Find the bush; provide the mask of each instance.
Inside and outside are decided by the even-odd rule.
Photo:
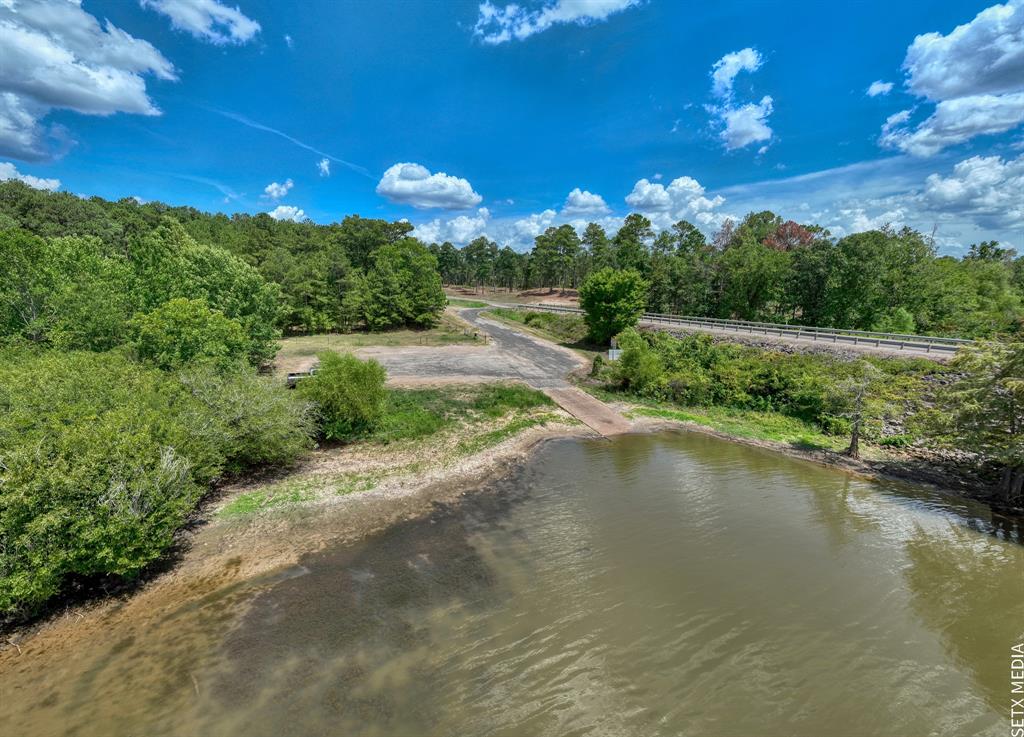
[[[172,370],[198,359],[209,361],[222,370],[246,360],[250,347],[248,338],[239,323],[208,307],[204,301],[179,298],[169,301],[149,313],[136,317],[131,323],[132,338],[131,344],[138,358],[165,370]]]
[[[262,465],[287,465],[311,447],[316,430],[313,404],[283,387],[279,380],[258,374],[250,368],[240,366],[226,372],[212,370],[207,366],[190,366],[178,373],[177,381],[195,402],[186,411],[183,407],[183,420],[197,429],[201,427],[211,444],[221,448],[223,470],[232,473]]]
[[[11,615],[31,612],[60,590],[67,576],[114,575],[131,578],[163,553],[194,508],[206,485],[228,470],[257,462],[287,462],[310,443],[304,405],[283,387],[258,378],[249,370],[222,374],[200,367],[179,376],[137,364],[116,353],[38,353],[7,351],[0,355],[0,613]]]
[[[0,369],[0,576],[0,611],[11,613],[36,607],[58,591],[66,575],[116,574],[130,577],[161,554],[202,493],[189,452],[192,448],[190,430],[165,410],[170,398],[168,379],[157,371],[133,365],[121,357],[105,354],[72,353],[63,355],[50,354],[5,363]]]
[[[589,275],[579,289],[580,304],[585,313],[585,319],[591,340],[605,346],[611,337],[634,325],[643,312],[648,284],[635,269],[617,270],[605,267]]]
[[[320,430],[325,438],[342,440],[354,438],[372,431],[382,419],[385,410],[386,392],[385,387],[386,373],[383,367],[374,360],[362,361],[350,355],[341,355],[333,353],[323,353],[318,356],[319,365],[315,374],[298,385],[298,390],[301,395],[314,403],[319,414]]]
[[[781,413],[818,425],[824,432],[840,434],[849,430],[850,425],[836,406],[837,387],[858,374],[859,364],[820,354],[789,354],[726,343],[715,343],[710,336],[698,334],[680,338],[658,331],[640,331],[630,328],[618,335],[622,356],[606,374],[623,389],[650,398],[670,401],[689,406],[720,406],[740,409]],[[901,359],[873,359],[869,362],[882,373],[882,379],[872,385],[870,403],[874,417],[863,429],[868,437],[877,436],[881,418],[893,412],[902,412],[920,400],[924,390],[921,377],[941,370],[933,362]]]

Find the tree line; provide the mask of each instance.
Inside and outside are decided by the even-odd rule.
[[[729,220],[709,239],[694,225],[684,220],[657,234],[646,217],[632,213],[611,237],[599,224],[589,223],[581,237],[571,225],[551,227],[536,237],[532,250],[522,254],[480,236],[459,250],[450,243],[431,244],[444,283],[508,289],[577,288],[589,274],[605,268],[637,270],[647,283],[646,309],[655,312],[812,325],[837,328],[983,337],[1024,332],[1024,258],[992,241],[971,245],[965,257],[939,256],[931,239],[912,229],[887,227],[836,238],[820,227],[787,221],[770,211],[748,214],[738,225]]]
[[[435,258],[421,242],[409,236],[411,224],[350,216],[330,225],[275,220],[265,214],[210,214],[188,207],[171,207],[159,202],[140,203],[131,198],[115,201],[35,190],[17,181],[0,183],[0,230],[19,264],[4,286],[24,295],[29,292],[53,294],[55,287],[41,284],[42,273],[80,274],[85,263],[72,262],[82,250],[92,253],[86,272],[103,272],[100,280],[114,292],[128,293],[127,301],[112,293],[109,300],[97,296],[100,284],[93,282],[93,305],[76,308],[83,315],[96,308],[114,322],[114,312],[126,320],[141,308],[150,308],[172,296],[193,296],[198,293],[217,301],[204,284],[222,270],[231,275],[245,273],[269,285],[257,322],[272,333],[345,331],[364,328],[378,330],[402,327],[428,327],[436,322],[446,303]],[[149,264],[168,269],[163,283],[152,282]],[[184,257],[190,264],[184,271],[171,263]],[[23,329],[38,339],[37,329],[22,325]],[[13,330],[0,324],[0,337]],[[49,312],[67,312],[65,305]],[[66,300],[76,290],[65,290]],[[21,239],[16,247],[10,239]]]

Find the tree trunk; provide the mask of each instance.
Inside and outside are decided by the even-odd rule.
[[[1024,496],[1024,465],[1012,468],[1007,468],[1004,474],[1001,486],[1005,502],[1013,504],[1019,504]]]
[[[859,459],[859,445],[860,425],[860,421],[855,421],[852,426],[850,443],[846,453],[850,457],[854,459]]]

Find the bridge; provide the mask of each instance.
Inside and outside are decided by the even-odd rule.
[[[676,315],[644,312],[639,320],[641,324],[656,326],[676,327],[694,332],[706,332],[718,335],[740,335],[763,336],[788,342],[807,342],[840,345],[862,349],[871,349],[884,351],[951,356],[962,346],[972,344],[971,340],[934,336],[823,328],[818,327]],[[541,303],[532,305],[515,305],[520,308],[559,313],[584,314],[582,309],[558,305]]]

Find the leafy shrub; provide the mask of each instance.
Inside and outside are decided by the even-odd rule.
[[[73,353],[60,356],[52,354],[4,363],[0,370],[0,575],[0,611],[9,613],[38,605],[57,592],[66,575],[110,573],[129,576],[160,555],[203,491],[188,455],[195,439],[188,428],[166,412],[169,386],[167,377],[112,355]]]
[[[197,359],[207,360],[223,370],[248,358],[249,342],[239,323],[210,308],[201,300],[178,298],[169,301],[146,314],[136,317],[131,323],[132,338],[131,344],[138,358],[165,370],[175,369]]]
[[[383,367],[374,360],[362,361],[350,355],[341,355],[333,353],[323,353],[318,356],[319,365],[315,374],[298,385],[298,392],[316,405],[319,415],[321,433],[328,439],[351,439],[367,433],[376,427],[384,415],[386,395],[385,385],[386,373]]]
[[[311,446],[316,429],[313,406],[299,395],[284,388],[279,380],[258,374],[248,367],[237,366],[228,371],[216,371],[207,366],[190,366],[177,373],[177,381],[195,402],[182,409],[184,421],[207,436],[211,445],[222,448],[224,470],[232,473],[261,465],[285,465],[292,462]]]
[[[287,462],[310,443],[304,406],[282,387],[269,385],[250,370],[221,374],[204,367],[179,376],[131,362],[119,353],[8,351],[0,355],[0,612],[9,615],[32,611],[59,591],[67,576],[115,575],[130,578],[163,553],[196,504],[207,484],[228,470],[256,462]]]
[[[757,411],[782,413],[817,425],[827,432],[839,434],[850,430],[850,421],[840,416],[844,411],[835,404],[844,382],[858,375],[860,363],[820,354],[789,354],[726,343],[716,343],[710,336],[697,334],[679,338],[657,331],[638,331],[631,328],[620,333],[618,339],[623,351],[621,358],[606,375],[622,389],[650,398],[691,406],[718,406]],[[902,359],[871,359],[867,362],[882,373],[880,380],[872,383],[869,405],[872,418],[863,428],[867,437],[878,436],[882,418],[900,407],[908,407],[919,401],[923,392],[922,377],[942,370],[932,362]]]

